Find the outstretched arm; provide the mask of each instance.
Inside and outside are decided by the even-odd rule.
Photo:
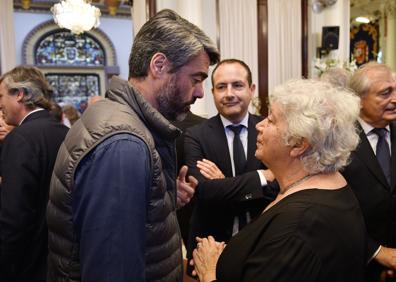
[[[189,174],[195,177],[199,182],[196,194],[199,200],[207,202],[213,202],[226,204],[237,205],[242,202],[249,200],[261,199],[271,201],[274,199],[278,191],[277,186],[267,185],[263,186],[258,171],[254,170],[235,177],[227,176],[220,166],[215,163],[213,159],[209,159],[206,152],[203,144],[201,144],[199,138],[191,130],[187,129],[185,136],[184,143],[185,160],[189,168]]]

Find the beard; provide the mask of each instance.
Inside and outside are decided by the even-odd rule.
[[[170,79],[169,82],[164,85],[159,91],[158,95],[156,95],[156,99],[158,106],[158,110],[163,116],[169,120],[174,121],[180,121],[184,120],[187,114],[190,109],[190,104],[192,104],[196,101],[193,97],[192,101],[185,102],[183,99],[183,93],[179,88],[177,84],[177,75],[173,74]]]

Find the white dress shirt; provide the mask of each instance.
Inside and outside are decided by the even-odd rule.
[[[246,159],[247,159],[248,135],[248,125],[249,113],[247,113],[240,123],[236,124],[233,123],[221,115],[220,116],[225,132],[227,140],[230,158],[231,158],[232,173],[235,177],[235,168],[233,156],[233,146],[234,132],[226,126],[235,126],[242,125],[244,126],[241,130],[239,137],[243,146],[244,151]],[[238,233],[239,229],[239,218],[235,216],[233,225],[232,236]],[[257,172],[260,178],[261,185],[264,186],[268,183],[267,182],[264,176],[259,169]],[[246,218],[247,222],[251,222],[250,212],[246,212]]]

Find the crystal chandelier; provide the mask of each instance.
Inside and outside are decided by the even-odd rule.
[[[51,11],[53,14],[55,23],[59,25],[59,27],[69,29],[72,33],[79,34],[83,33],[84,31],[88,31],[99,26],[99,18],[101,14],[99,9],[89,3],[89,0],[64,0],[59,3],[54,5],[51,9]]]

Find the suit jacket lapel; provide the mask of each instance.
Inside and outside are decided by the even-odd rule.
[[[385,187],[388,189],[390,188],[388,183],[375,155],[369,142],[364,131],[359,124],[360,133],[360,137],[361,141],[355,153],[357,157],[359,157],[365,164],[373,174],[383,185]]]
[[[227,177],[232,177],[232,173],[231,158],[229,152],[228,144],[224,128],[219,115],[216,116],[216,117],[210,120],[208,124],[210,129],[210,136],[205,136],[213,143],[214,153],[216,157],[213,161],[219,165],[219,167],[225,175]]]

